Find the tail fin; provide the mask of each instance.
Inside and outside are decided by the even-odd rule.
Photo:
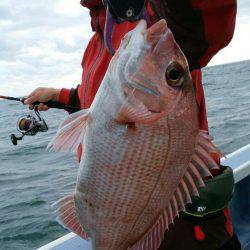
[[[52,140],[47,147],[47,150],[52,151],[52,150],[59,151],[70,151],[70,150],[74,152],[76,151],[79,145],[83,140],[87,124],[88,121],[90,116],[89,114],[89,110],[84,110],[77,112],[70,115],[62,122],[56,135]]]

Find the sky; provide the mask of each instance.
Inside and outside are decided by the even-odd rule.
[[[38,87],[53,87],[60,88],[64,87],[68,88],[75,87],[81,82],[81,62],[84,51],[88,42],[92,35],[88,10],[84,8],[79,4],[79,0],[0,0],[0,95],[25,96]],[[250,59],[250,51],[249,47],[250,39],[250,0],[238,0],[238,9],[236,29],[234,37],[230,45],[215,56],[210,63],[209,66]]]

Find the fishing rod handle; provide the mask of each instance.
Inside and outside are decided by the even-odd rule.
[[[41,103],[42,103],[50,108],[63,109],[70,110],[74,112],[81,110],[81,108],[79,107],[75,107],[66,105],[57,101],[50,100],[46,102],[42,102],[37,101],[33,103],[34,106],[38,106]],[[26,99],[27,98],[23,98],[19,100],[23,103],[24,103],[24,102]]]
[[[41,102],[37,101],[32,104],[35,106],[36,106],[40,104],[41,103],[42,103],[50,108],[62,109],[66,109],[68,107],[64,104],[56,101],[51,100],[46,102]]]
[[[66,105],[62,103],[56,101],[50,100],[46,102],[41,102],[37,101],[33,103],[32,104],[32,105],[37,106],[42,103],[50,108],[65,109],[66,107]],[[24,103],[27,98],[21,98],[20,100],[24,105]]]

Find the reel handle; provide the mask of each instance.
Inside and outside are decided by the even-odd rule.
[[[18,142],[18,141],[23,139],[24,135],[23,135],[19,137],[18,138],[15,134],[11,134],[10,137],[13,145],[16,146],[17,146]]]

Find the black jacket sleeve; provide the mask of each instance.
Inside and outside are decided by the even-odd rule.
[[[75,107],[75,110],[74,108],[69,110],[67,110],[70,114],[75,112],[79,111],[80,107],[80,102],[78,94],[78,89],[80,85],[78,85],[77,88],[74,88],[70,89],[69,97],[69,101],[68,105],[72,107]]]
[[[237,6],[236,0],[216,0],[212,1],[202,0],[182,0],[178,1],[174,0],[150,0],[151,8],[158,14],[159,18],[165,18],[169,27],[172,31],[177,42],[183,51],[187,58],[191,69],[198,69],[207,65],[210,60],[218,51],[226,46],[231,40],[234,32]]]

